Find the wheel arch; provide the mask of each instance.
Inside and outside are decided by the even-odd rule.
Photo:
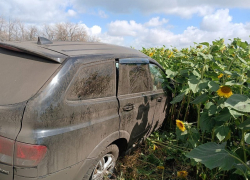
[[[110,144],[116,144],[118,147],[120,152],[122,152],[118,154],[120,155],[126,150],[127,146],[128,143],[130,138],[130,134],[128,132],[121,130],[122,131],[118,131],[114,132],[102,140],[93,150],[89,155],[87,158],[88,159],[96,158],[100,153],[101,152],[107,148]],[[124,144],[125,143],[127,144]]]

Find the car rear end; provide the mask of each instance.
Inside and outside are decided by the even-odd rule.
[[[16,169],[35,168],[45,156],[47,151],[47,147],[40,144],[39,145],[16,141],[19,133],[22,127],[22,118],[25,111],[26,103],[37,93],[50,77],[58,68],[60,64],[21,52],[18,49],[6,47],[0,44],[0,180],[13,180],[16,172]],[[29,176],[29,173],[25,173],[21,176]]]

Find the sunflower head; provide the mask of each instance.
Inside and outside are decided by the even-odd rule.
[[[218,77],[219,78],[221,78],[223,76],[222,72]]]
[[[179,120],[176,120],[176,125],[181,131],[185,131],[186,130],[185,126],[183,122]]]
[[[152,52],[148,55],[151,57],[155,54]]]
[[[173,53],[173,52],[172,50],[168,56],[169,59],[172,55],[174,58]]]
[[[222,86],[217,90],[217,94],[221,97],[229,98],[232,94],[233,94],[231,88],[228,86]]]
[[[177,173],[177,177],[182,179],[186,179],[188,174],[188,172],[186,171],[178,171]]]

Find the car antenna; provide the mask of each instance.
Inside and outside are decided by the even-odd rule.
[[[47,39],[43,37],[38,37],[38,39],[37,44],[41,45],[48,44],[53,44],[53,42],[48,39]]]

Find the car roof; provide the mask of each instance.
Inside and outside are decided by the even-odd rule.
[[[27,42],[0,42],[0,47],[8,49],[15,51],[23,52],[28,54],[45,58],[59,63],[63,63],[67,59],[71,57],[81,57],[89,59],[92,58],[93,60],[103,60],[108,59],[115,58],[150,58],[139,51],[132,48],[125,47],[96,42],[71,42],[63,41],[53,42],[53,44],[44,44],[40,45],[33,41],[29,41]],[[100,59],[100,55],[102,58]]]

